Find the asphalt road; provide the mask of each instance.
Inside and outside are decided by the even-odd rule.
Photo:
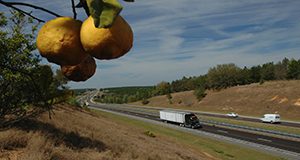
[[[173,110],[177,110],[190,112],[197,113],[199,115],[209,116],[212,117],[225,118],[232,119],[232,117],[229,117],[224,114],[215,113],[211,113],[198,111],[193,110],[175,109],[171,109]],[[262,123],[262,121],[258,118],[242,116],[238,116],[240,117],[234,118],[234,119],[243,121],[256,122]],[[277,125],[293,127],[299,127],[300,129],[300,122],[296,123],[298,122],[283,121],[282,119],[281,123],[275,124]],[[168,109],[169,108],[155,107],[141,106],[133,105],[142,108],[150,108],[156,110]],[[129,106],[134,106],[132,105],[126,105]]]
[[[237,130],[215,126],[207,125],[203,125],[203,128],[200,128],[200,130],[212,133],[229,137],[237,139],[264,145],[270,146],[276,148],[293,152],[300,153],[300,142],[290,140],[286,139],[282,139],[277,137],[273,137],[264,135],[261,135],[253,133]],[[130,111],[126,110],[125,109],[120,107],[121,108],[112,107],[108,105],[96,104],[91,104],[91,106],[113,111],[127,114],[141,117],[154,120],[159,121],[159,116],[157,115],[142,113],[135,112],[131,110]]]

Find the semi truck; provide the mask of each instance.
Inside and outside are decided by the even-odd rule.
[[[168,110],[162,110],[158,112],[161,114],[160,115],[160,119],[163,121],[168,122],[179,124],[181,126],[191,128],[200,128],[202,127],[197,116],[193,113],[187,112],[183,112]]]

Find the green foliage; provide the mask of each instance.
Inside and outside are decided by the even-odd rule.
[[[166,94],[167,99],[171,100],[172,99],[172,95],[169,93]]]
[[[238,85],[240,81],[240,77],[241,69],[234,64],[225,64],[221,65],[217,65],[217,66],[210,69],[209,70],[207,74],[207,82],[209,86],[209,88],[216,89],[220,89],[229,87],[233,86]]]
[[[287,72],[288,79],[300,79],[300,58],[298,61],[294,59],[292,59],[288,64],[288,72],[287,70],[288,74]]]
[[[144,98],[142,101],[142,104],[145,105],[149,103],[149,100]]]
[[[141,87],[125,87],[109,88],[101,89],[100,92],[102,92],[102,96],[99,96],[97,99],[96,97],[96,101],[103,103],[124,103],[133,102],[146,99],[152,97],[152,94],[155,89],[155,87],[151,86],[145,86]]]
[[[265,82],[264,78],[263,80],[262,78],[259,82],[260,85],[264,84]]]
[[[18,12],[11,12],[12,17],[8,19],[1,12],[0,17],[0,23],[1,27],[0,34],[0,104],[0,118],[3,118],[6,114],[22,115],[26,113],[26,106],[36,106],[50,108],[55,98],[60,96],[64,92],[57,87],[63,86],[60,80],[56,78],[53,74],[50,66],[39,64],[40,58],[32,52],[36,49],[35,42],[35,33],[37,25],[32,23],[31,19]],[[29,34],[27,30],[31,25],[31,30]],[[26,26],[26,30],[23,28]]]
[[[156,136],[153,132],[149,131],[144,132],[145,135],[149,137],[155,138]]]
[[[165,95],[169,101],[170,104],[172,99],[171,93],[178,92],[194,90],[195,95],[199,101],[206,96],[205,89],[217,89],[217,90],[234,86],[255,83],[263,84],[265,81],[274,80],[296,79],[300,79],[300,60],[291,60],[284,58],[283,60],[275,64],[273,62],[255,66],[249,68],[245,67],[241,69],[234,64],[228,64],[218,65],[210,69],[207,74],[198,76],[190,77],[184,77],[181,79],[170,82],[162,82],[153,87],[148,88],[144,90],[138,87],[136,88],[129,87],[102,89],[102,91],[107,93],[103,97],[98,100],[104,103],[125,103],[143,100],[142,103],[146,103],[146,99],[152,97],[152,96]]]
[[[289,60],[286,58],[285,58],[280,62],[279,62],[275,65],[274,74],[276,80],[284,80],[288,78],[287,74],[288,70],[288,66]]]
[[[261,73],[260,75],[261,70],[261,66],[259,64],[258,66],[254,66],[250,68],[249,77],[250,84],[251,83],[259,82],[261,79]]]
[[[199,102],[200,101],[206,96],[205,90],[206,92],[205,88],[201,87],[198,88],[194,90],[194,94],[197,98]]]
[[[76,97],[75,97],[72,96],[68,98],[66,102],[69,104],[73,106],[80,107],[81,107],[79,102],[77,101]]]
[[[94,21],[95,27],[102,28],[107,28],[111,26],[116,18],[119,14],[121,11],[123,7],[122,6],[118,1],[119,0],[86,0],[90,15],[93,17]]]
[[[170,83],[166,82],[162,81],[164,82],[159,82],[161,83],[157,84],[153,93],[154,96],[161,95],[163,95],[171,93],[171,87]]]
[[[266,80],[274,80],[275,78],[275,71],[274,73],[275,69],[275,64],[274,66],[273,62],[269,63],[267,63],[262,65],[262,67],[260,71],[261,77],[261,79]]]
[[[82,89],[72,89],[72,91],[73,91],[75,96],[81,95],[85,93],[85,92],[97,90],[96,88],[86,88]]]

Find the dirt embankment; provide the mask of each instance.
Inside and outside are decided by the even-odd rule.
[[[180,108],[204,111],[217,112],[221,113],[236,112],[242,115],[257,116],[261,116],[266,113],[279,113],[283,119],[295,120],[300,121],[300,80],[294,80],[292,81],[280,81],[266,82],[262,85],[258,84],[253,84],[241,86],[237,86],[219,91],[207,91],[207,95],[204,99],[199,102],[194,95],[192,91],[183,92],[177,93],[172,94],[172,98],[171,103],[165,96],[161,96],[155,97],[149,99],[150,103],[147,105],[152,106],[158,106],[176,108]],[[134,103],[141,105],[141,102]]]
[[[44,160],[48,159],[55,160],[97,160],[101,159],[106,160],[112,160],[116,159],[121,160],[143,159],[147,160],[174,159],[178,160],[185,159],[195,160],[202,159],[214,159],[205,153],[198,152],[192,149],[182,150],[182,148],[189,148],[186,146],[178,143],[164,137],[156,136],[155,138],[145,135],[145,130],[120,124],[108,118],[69,106],[57,106],[54,111],[55,115],[49,120],[47,112],[36,118],[28,119],[14,125],[10,128],[0,130],[0,160]]]

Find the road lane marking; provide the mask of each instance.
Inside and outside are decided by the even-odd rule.
[[[216,130],[219,132],[224,133],[228,133],[228,131],[220,130]]]
[[[257,138],[257,140],[268,142],[272,142],[272,140],[270,140],[262,138]]]

